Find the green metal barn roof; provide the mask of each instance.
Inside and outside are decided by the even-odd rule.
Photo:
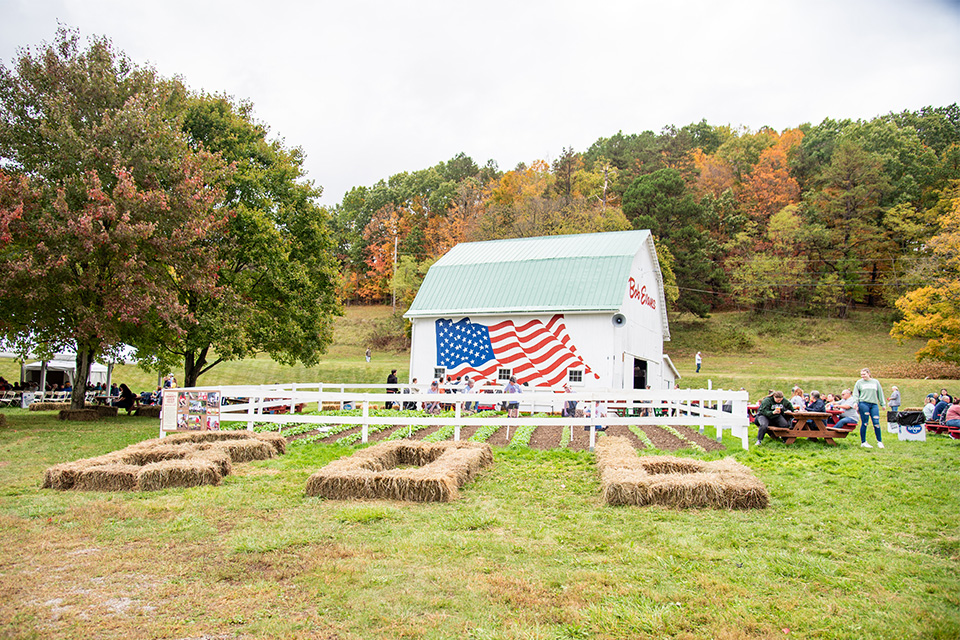
[[[647,230],[514,239],[458,244],[430,268],[406,317],[418,317],[449,314],[617,311],[623,302],[625,285],[635,256],[644,246],[651,234]]]

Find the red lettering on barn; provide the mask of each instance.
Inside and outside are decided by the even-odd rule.
[[[630,277],[628,282],[629,286],[629,298],[639,300],[640,304],[645,305],[653,309],[656,309],[656,298],[646,295],[646,287],[645,285],[638,289],[637,284],[634,278]]]

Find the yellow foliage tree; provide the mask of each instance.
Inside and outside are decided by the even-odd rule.
[[[956,181],[950,195],[945,196],[946,206],[939,220],[941,232],[930,240],[929,245],[933,255],[933,268],[930,279],[930,284],[911,291],[899,299],[896,304],[904,317],[892,327],[891,336],[901,342],[909,337],[926,338],[928,343],[915,354],[918,361],[925,359],[960,364],[960,181]]]

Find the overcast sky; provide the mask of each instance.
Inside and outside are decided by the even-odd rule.
[[[462,151],[481,165],[493,158],[503,170],[538,159],[554,160],[565,146],[584,152],[597,138],[707,120],[710,124],[782,129],[826,118],[869,118],[892,111],[947,105],[960,100],[960,0],[636,0],[384,1],[206,0],[0,0],[0,59],[9,67],[18,48],[53,41],[58,23],[80,29],[82,36],[105,35],[137,62],[153,64],[164,76],[181,75],[190,87],[252,100],[257,117],[270,127],[271,135],[304,148],[309,177],[324,188],[323,204],[336,204],[352,186],[368,185],[396,173],[429,167]]]

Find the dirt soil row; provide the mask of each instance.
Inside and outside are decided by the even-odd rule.
[[[674,451],[691,447],[690,443],[698,444],[707,451],[723,450],[725,446],[691,428],[684,426],[672,427],[683,436],[683,440],[667,430],[658,426],[645,425],[639,427],[648,437],[656,449],[667,451]],[[558,425],[536,427],[531,437],[529,445],[532,449],[546,450],[560,448],[563,427]],[[638,449],[645,449],[646,445],[625,425],[612,425],[606,429],[606,434],[626,437]],[[587,450],[589,446],[589,431],[582,428],[574,428],[568,448],[572,450]],[[487,440],[490,445],[496,447],[506,447],[515,432],[515,428],[502,427]],[[409,429],[401,426],[388,428],[369,435],[369,442],[382,441],[398,430]],[[360,432],[360,426],[350,430],[318,440],[318,442],[332,444],[344,436]],[[415,440],[419,440],[437,431],[438,427],[429,427],[413,433],[409,437]],[[465,426],[460,428],[460,440],[467,440],[479,427]],[[291,438],[295,439],[317,433],[310,432]]]

